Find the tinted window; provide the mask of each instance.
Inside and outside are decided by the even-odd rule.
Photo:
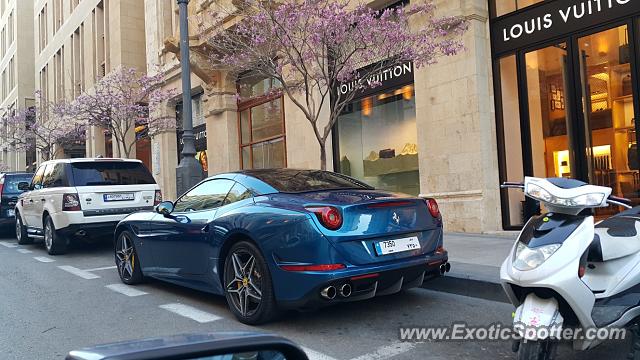
[[[224,179],[214,179],[202,183],[185,194],[176,202],[174,211],[179,212],[197,211],[215,208],[221,206],[234,183],[233,181]]]
[[[224,202],[224,206],[225,205],[246,199],[252,197],[253,195],[250,190],[238,183],[235,183],[233,187],[229,192]]]
[[[14,175],[5,175],[3,182],[3,193],[21,193],[24,192],[18,189],[18,184],[21,182],[25,182],[30,183],[34,174],[16,174]]]
[[[74,186],[122,185],[151,184],[155,184],[155,181],[150,173],[142,163],[135,162],[113,161],[96,161],[92,162],[76,162],[71,164],[73,174]]]
[[[35,174],[32,179],[30,188],[33,189],[37,190],[41,188],[41,186],[43,175],[45,170],[45,166],[41,165],[37,170]]]
[[[373,189],[369,185],[347,176],[331,172],[318,170],[302,170],[280,169],[266,170],[250,171],[246,174],[255,177],[270,185],[280,192],[300,192],[324,190],[349,189]]]
[[[65,163],[59,163],[52,166],[48,166],[45,171],[43,178],[43,187],[45,188],[60,187],[64,187],[68,186],[65,175]]]

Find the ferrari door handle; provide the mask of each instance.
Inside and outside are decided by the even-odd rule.
[[[208,233],[210,228],[209,224],[208,224],[202,228],[201,231],[204,233]]]

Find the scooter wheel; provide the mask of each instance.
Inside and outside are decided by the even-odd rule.
[[[520,344],[517,356],[517,360],[550,360],[555,358],[555,354],[557,349],[557,342],[551,341],[522,341]]]

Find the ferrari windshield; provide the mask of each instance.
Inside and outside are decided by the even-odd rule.
[[[292,193],[328,190],[355,189],[372,190],[372,187],[362,182],[347,176],[331,172],[316,170],[275,169],[267,169],[263,170],[255,170],[244,172],[266,183],[274,188],[279,192]]]

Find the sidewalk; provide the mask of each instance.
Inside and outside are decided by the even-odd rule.
[[[444,244],[449,253],[449,260],[451,264],[451,271],[446,276],[424,283],[423,288],[497,301],[508,302],[499,283],[499,269],[511,249],[518,233],[512,233],[502,233],[493,235],[481,234],[453,233],[446,233],[444,237]]]

